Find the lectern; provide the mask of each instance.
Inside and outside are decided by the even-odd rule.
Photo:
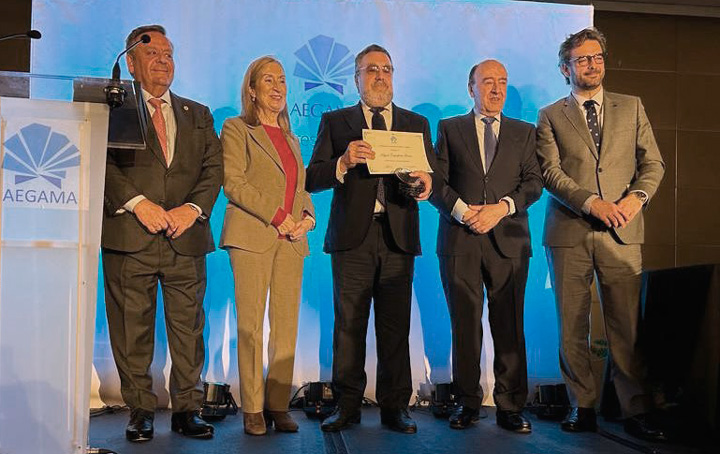
[[[103,79],[60,77],[0,72],[0,289],[0,454],[52,453],[86,453],[89,417],[89,405],[105,168],[110,109],[104,104],[103,89],[110,81]],[[137,96],[132,82],[122,81],[128,92],[126,107],[117,113],[135,112],[138,122],[136,134],[110,139],[124,141],[128,147],[142,147],[144,119],[138,110]]]

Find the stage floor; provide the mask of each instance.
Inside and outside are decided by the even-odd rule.
[[[540,420],[532,414],[533,432],[529,435],[520,435],[507,432],[496,425],[493,407],[487,409],[488,417],[467,430],[453,430],[448,427],[447,421],[435,418],[427,410],[415,410],[410,413],[418,424],[418,434],[412,435],[395,433],[380,426],[378,408],[363,409],[362,423],[338,434],[326,434],[320,430],[318,420],[309,420],[301,411],[293,411],[293,416],[300,426],[299,432],[294,434],[277,433],[271,430],[265,437],[244,435],[241,415],[228,417],[224,420],[215,423],[216,433],[212,440],[195,440],[186,438],[170,431],[170,411],[159,411],[156,415],[154,440],[142,443],[131,443],[125,440],[124,431],[129,415],[128,410],[91,417],[90,426],[90,447],[111,449],[120,454],[168,453],[177,454],[223,454],[232,453],[255,454],[275,453],[294,454],[358,454],[362,453],[383,454],[442,454],[475,452],[511,454],[516,453],[591,454],[625,454],[642,453],[692,454],[704,452],[699,449],[677,444],[653,444],[637,440],[625,434],[620,423],[599,421],[601,429],[598,433],[569,434],[561,431],[557,422]]]

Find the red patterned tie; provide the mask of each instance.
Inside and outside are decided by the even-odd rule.
[[[159,98],[152,98],[148,101],[155,109],[152,115],[152,119],[157,136],[161,146],[166,163],[169,165],[169,157],[167,149],[167,132],[165,119],[162,113],[162,105],[166,102]]]

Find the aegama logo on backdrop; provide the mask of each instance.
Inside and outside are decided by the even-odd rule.
[[[76,122],[58,121],[47,121],[43,124],[35,122],[31,123],[16,120],[8,122],[6,134],[9,138],[3,143],[3,160],[2,165],[3,173],[2,203],[6,206],[60,209],[65,208],[77,208],[78,202],[80,152],[76,145],[79,141],[79,129]]]
[[[348,47],[335,41],[335,39],[324,35],[318,35],[311,39],[294,53],[297,59],[293,75],[303,80],[303,85],[305,97],[310,97],[317,88],[326,87],[331,94],[343,96],[346,94],[346,85],[353,80],[354,70],[354,56],[350,51]],[[290,116],[319,118],[325,112],[337,109],[343,106],[321,102],[296,102],[290,108]]]

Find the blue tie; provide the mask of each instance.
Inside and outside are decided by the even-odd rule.
[[[484,143],[485,163],[485,167],[486,171],[489,169],[495,156],[497,149],[497,139],[494,133],[492,126],[494,121],[497,119],[493,117],[485,117],[481,119],[485,123],[484,134]]]

